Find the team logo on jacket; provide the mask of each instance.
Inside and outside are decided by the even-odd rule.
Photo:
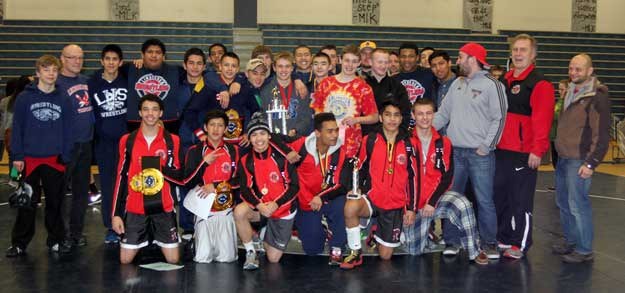
[[[152,74],[151,73],[143,76],[137,81],[135,85],[135,89],[140,97],[141,97],[147,94],[153,94],[158,96],[162,99],[166,98],[169,91],[170,91],[171,87],[167,80],[161,76]]]
[[[279,175],[276,171],[272,171],[269,175],[269,178],[272,183],[277,183],[279,180]]]
[[[61,111],[62,113],[61,106],[46,102],[41,102],[39,103],[35,103],[30,106],[31,112],[36,119],[43,122],[51,121],[55,121],[61,117]]]
[[[520,85],[518,84],[516,85],[514,85],[511,89],[511,93],[516,95],[517,94],[520,92]]]
[[[397,163],[401,165],[405,165],[407,160],[407,158],[405,154],[399,154],[396,159]]]
[[[159,149],[155,151],[155,155],[159,156],[160,157],[162,158],[160,159],[166,159],[166,151],[162,149]]]
[[[221,167],[221,171],[225,174],[229,174],[231,170],[231,166],[229,162],[225,162],[223,163],[222,163]]]
[[[405,80],[401,81],[401,84],[405,87],[411,103],[413,103],[418,99],[423,98],[426,91],[424,87],[417,80],[409,79],[410,80]]]

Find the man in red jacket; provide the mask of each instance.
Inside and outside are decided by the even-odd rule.
[[[158,96],[149,94],[142,97],[139,102],[139,115],[141,119],[141,124],[139,129],[121,137],[119,144],[119,156],[117,177],[114,191],[112,229],[119,234],[123,234],[120,246],[120,263],[125,264],[131,263],[141,247],[147,246],[150,241],[160,246],[167,262],[172,263],[179,263],[179,239],[174,208],[174,196],[172,183],[181,184],[180,180],[183,172],[179,159],[180,145],[179,137],[166,131],[160,122],[164,109],[164,104]]]
[[[532,244],[532,222],[533,200],[537,177],[537,169],[541,162],[541,158],[549,148],[549,134],[553,118],[555,101],[553,86],[543,75],[536,70],[534,64],[537,52],[537,41],[532,37],[526,34],[520,34],[511,40],[511,52],[514,68],[505,74],[502,81],[505,87],[508,104],[508,108],[503,133],[495,154],[496,158],[496,173],[494,181],[494,200],[496,209],[498,226],[497,237],[500,250],[504,250],[504,257],[516,259],[522,258]]]
[[[247,126],[247,135],[252,147],[251,151],[242,157],[239,163],[239,170],[241,197],[243,202],[237,205],[234,211],[234,215],[237,232],[246,250],[246,260],[242,269],[253,270],[259,268],[259,261],[252,240],[253,231],[250,222],[265,222],[267,227],[263,237],[263,241],[268,260],[273,263],[278,263],[290,239],[297,206],[292,204],[299,189],[295,166],[288,163],[285,154],[270,144],[270,130],[263,113],[258,112],[253,115]]]
[[[414,143],[408,132],[401,128],[402,116],[399,104],[394,101],[390,100],[383,103],[379,117],[382,128],[366,136],[360,149],[359,160],[360,164],[359,177],[359,182],[352,182],[359,185],[361,195],[355,195],[350,191],[344,210],[347,239],[351,252],[343,261],[340,267],[344,269],[351,269],[362,264],[361,245],[359,219],[364,218],[368,220],[373,217],[377,217],[378,228],[374,234],[374,238],[377,242],[379,254],[382,259],[387,260],[391,258],[394,248],[400,246],[400,237],[402,226],[413,224],[415,220],[416,202],[420,180],[413,177],[419,176],[420,159],[414,155],[412,147]]]
[[[346,155],[346,150],[339,136],[339,128],[333,113],[323,112],[315,115],[314,120],[315,131],[307,137],[302,137],[290,144],[292,148],[299,151],[303,158],[297,168],[300,189],[298,194],[299,210],[296,219],[299,239],[301,240],[304,251],[307,255],[315,255],[323,252],[327,238],[330,251],[330,265],[340,265],[342,258],[342,248],[346,243],[345,226],[343,212],[347,190],[344,183],[349,182],[353,167]],[[329,231],[324,231],[321,218],[325,216]]]
[[[464,249],[468,252],[468,258],[479,264],[488,264],[488,256],[477,247],[478,236],[473,208],[471,204],[466,197],[456,192],[448,191],[452,181],[453,175],[452,145],[450,140],[445,136],[439,134],[432,125],[435,106],[433,101],[429,99],[418,99],[413,105],[413,116],[415,120],[415,129],[413,135],[415,142],[414,148],[417,156],[421,157],[421,165],[419,169],[421,173],[420,192],[417,201],[418,211],[415,224],[404,228],[406,239],[406,245],[410,254],[417,255],[423,254],[428,240],[428,231],[434,218],[445,218],[450,220],[446,223],[456,226],[463,236],[460,240]],[[456,247],[454,255],[458,253]]]

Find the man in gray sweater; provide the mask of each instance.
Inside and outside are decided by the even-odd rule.
[[[454,165],[454,177],[451,189],[459,193],[464,194],[467,178],[471,180],[476,198],[478,209],[478,225],[482,248],[487,254],[490,259],[499,259],[496,236],[497,226],[496,213],[493,198],[493,186],[495,170],[495,163],[494,150],[501,137],[504,125],[507,108],[507,102],[504,86],[484,70],[490,66],[486,61],[486,51],[483,46],[476,43],[466,43],[460,50],[457,62],[462,76],[453,82],[434,119],[433,124],[437,130],[447,126],[447,133],[454,147],[453,159]]]

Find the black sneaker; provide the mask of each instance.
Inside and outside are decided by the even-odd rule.
[[[583,254],[576,251],[573,251],[573,252],[562,256],[562,261],[566,263],[580,263],[593,261],[594,257],[593,253]]]
[[[552,253],[558,255],[566,255],[571,253],[574,251],[575,245],[573,244],[568,243],[564,240],[562,240],[552,245]]]
[[[71,244],[71,246],[78,247],[82,247],[87,245],[87,241],[85,236],[84,235],[80,235],[82,236],[75,238],[77,237],[72,237]]]
[[[18,246],[12,246],[8,248],[5,255],[7,256],[5,257],[16,257],[21,256],[26,254],[25,250],[21,248]]]
[[[62,243],[58,244],[56,253],[57,252],[61,254],[67,254],[71,252],[73,247],[72,245],[72,241],[68,240],[64,240]]]

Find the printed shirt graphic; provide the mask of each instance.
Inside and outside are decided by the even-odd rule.
[[[102,118],[109,118],[118,116],[126,114],[127,110],[126,106],[127,92],[127,88],[108,88],[94,94],[94,100],[99,110],[99,116]]]
[[[81,113],[92,112],[93,108],[90,102],[87,84],[77,84],[67,89],[67,95],[73,99],[73,104],[77,105],[76,110],[77,113]]]
[[[52,121],[56,121],[61,117],[62,111],[61,106],[59,105],[47,102],[41,102],[30,105],[30,110],[34,118],[42,122]]]
[[[339,125],[341,138],[344,139],[346,147],[346,156],[353,157],[358,153],[360,145],[362,141],[362,133],[360,123],[350,127],[341,125],[342,120],[347,117],[358,117],[370,115],[377,112],[377,108],[372,89],[366,82],[361,79],[357,78],[347,83],[343,83],[337,80],[335,76],[324,79],[319,85],[311,105],[315,113],[326,112],[332,112],[335,116]]]
[[[134,86],[139,98],[147,94],[153,94],[159,97],[163,100],[166,99],[169,92],[171,88],[171,86],[163,76],[148,73],[140,77]]]
[[[418,99],[427,98],[431,98],[432,90],[432,86],[434,82],[435,78],[429,69],[420,69],[420,68],[412,72],[406,73],[402,73],[398,74],[395,78],[400,81],[403,86],[405,87],[408,94],[409,99],[412,105]]]

